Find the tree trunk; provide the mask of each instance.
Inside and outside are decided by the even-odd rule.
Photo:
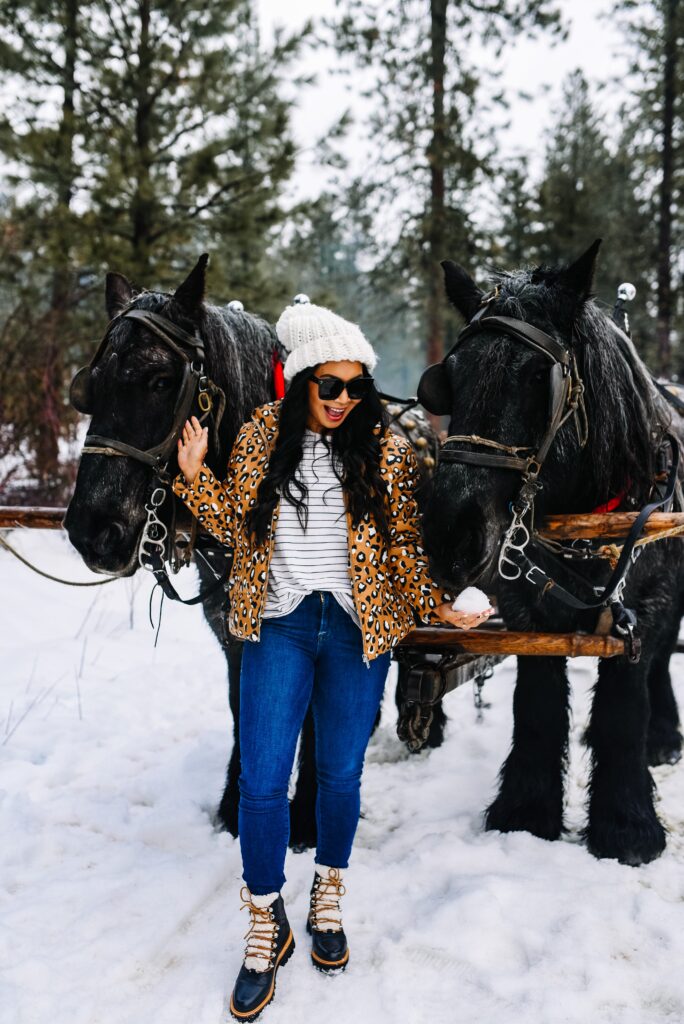
[[[431,47],[430,76],[433,94],[432,115],[432,134],[427,153],[431,177],[431,187],[427,237],[427,266],[429,278],[427,319],[427,344],[426,355],[428,364],[440,361],[444,352],[444,289],[439,261],[445,257],[445,160],[446,134],[444,110],[444,91],[446,31],[448,0],[431,0],[430,7],[431,29]]]
[[[150,48],[150,0],[140,0],[138,8],[140,39],[138,53],[136,113],[135,118],[136,176],[135,192],[131,206],[132,228],[132,266],[137,284],[148,284],[151,271],[150,250],[150,237],[153,226],[153,188],[151,180],[152,155],[150,142],[152,109],[151,86],[151,71],[153,55]]]
[[[41,387],[42,399],[34,451],[37,475],[44,486],[57,482],[59,465],[59,441],[62,431],[62,415],[63,353],[66,331],[66,317],[71,294],[71,262],[69,246],[69,222],[75,175],[73,156],[74,132],[74,100],[76,88],[77,39],[79,0],[66,0],[63,10],[64,15],[63,36],[64,56],[61,117],[57,135],[56,156],[56,201],[54,215],[57,226],[56,234],[58,241],[53,254],[54,265],[49,309],[40,326],[44,351]]]
[[[662,128],[661,165],[662,174],[659,201],[658,257],[657,276],[657,335],[660,372],[666,376],[671,370],[672,283],[671,276],[674,157],[673,135],[674,129],[674,113],[677,88],[676,75],[676,24],[678,0],[664,0],[664,53],[662,98],[663,104]]]

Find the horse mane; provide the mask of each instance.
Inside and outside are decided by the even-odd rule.
[[[600,502],[627,489],[636,502],[643,503],[651,490],[658,448],[671,423],[670,408],[654,386],[647,369],[631,342],[591,297],[577,305],[577,298],[558,282],[558,270],[551,267],[492,275],[501,290],[494,312],[531,322],[567,343],[569,333],[572,328],[572,342],[585,390],[584,397],[589,429],[588,448],[591,454],[592,489]],[[554,444],[561,459],[570,454],[570,444],[576,447],[572,419],[561,430]]]
[[[265,320],[258,316],[244,312],[234,312],[226,308],[205,304],[201,309],[200,330],[204,338],[212,372],[217,382],[229,385],[224,420],[228,426],[228,434],[232,441],[255,407],[270,400],[272,396],[272,356],[279,343],[274,328]]]

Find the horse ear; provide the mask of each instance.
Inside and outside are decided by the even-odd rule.
[[[134,288],[125,276],[119,273],[113,272],[109,272],[106,276],[105,299],[106,308],[109,318],[111,319],[130,302],[136,293]]]
[[[578,259],[562,271],[559,276],[559,282],[575,292],[581,301],[585,301],[591,293],[595,271],[596,261],[602,239],[598,238],[592,244]]]
[[[204,298],[206,277],[206,269],[209,258],[208,254],[204,253],[199,258],[196,264],[182,284],[175,291],[174,298],[177,302],[188,310],[194,310],[202,304]]]
[[[440,262],[444,272],[446,293],[449,300],[465,319],[469,322],[481,304],[484,294],[477,286],[473,280],[461,266],[450,260]]]

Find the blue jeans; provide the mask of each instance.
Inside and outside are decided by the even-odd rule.
[[[360,812],[360,783],[365,753],[382,696],[390,661],[389,652],[364,664],[361,631],[329,592],[315,592],[306,596],[292,612],[282,617],[262,620],[260,641],[244,643],[240,689],[240,727],[241,765],[238,825],[245,882],[255,896],[280,891],[285,881],[284,866],[289,834],[288,786],[298,738],[310,702],[314,718],[318,791],[316,809],[318,836],[316,863],[343,868],[347,867]]]

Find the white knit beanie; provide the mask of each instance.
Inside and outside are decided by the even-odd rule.
[[[326,308],[311,303],[306,295],[298,295],[292,305],[286,307],[276,324],[277,337],[289,353],[284,365],[284,376],[286,381],[291,380],[302,369],[329,361],[349,360],[362,362],[371,374],[377,362],[376,353],[357,325],[348,321]]]

